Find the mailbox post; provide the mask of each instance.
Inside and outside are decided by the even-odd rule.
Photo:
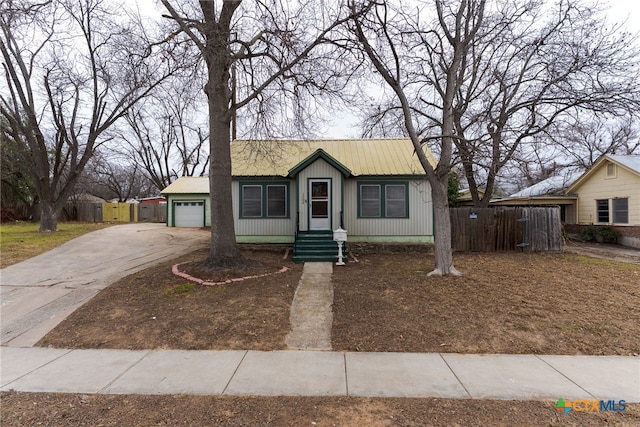
[[[342,266],[346,264],[343,261],[343,252],[342,250],[344,242],[346,242],[347,238],[347,231],[339,227],[338,229],[334,230],[333,235],[333,239],[337,242],[338,246],[338,260],[336,265]]]

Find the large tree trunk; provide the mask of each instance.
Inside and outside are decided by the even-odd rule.
[[[435,269],[427,275],[429,276],[436,275],[453,275],[458,276],[462,274],[453,266],[453,260],[451,244],[451,226],[449,210],[447,190],[448,186],[448,179],[446,175],[435,179],[430,179],[433,205],[435,228],[434,232],[435,236]]]
[[[233,213],[230,145],[231,141],[229,105],[230,100],[229,91],[229,78],[228,53],[224,48],[227,44],[220,44],[223,48],[210,50],[205,57],[209,68],[209,80],[205,88],[208,97],[210,136],[210,166],[209,171],[211,214],[211,244],[208,258],[205,262],[205,267],[211,269],[247,266],[247,261],[240,252],[236,244]]]
[[[57,231],[57,227],[58,217],[61,211],[56,209],[56,204],[47,198],[40,198],[40,223],[39,232],[50,232]]]
[[[210,136],[211,158],[209,173],[211,209],[211,244],[209,254],[205,264],[209,268],[213,269],[244,264],[244,258],[241,254],[236,244],[232,204],[231,189],[230,129],[229,122],[225,120],[217,120],[211,109],[212,102],[210,98],[210,119],[211,132]]]

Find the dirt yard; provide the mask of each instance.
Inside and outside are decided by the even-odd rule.
[[[367,246],[352,248],[358,260],[334,271],[334,321],[332,336],[334,350],[379,351],[526,353],[637,355],[640,351],[640,266],[570,254],[455,254],[455,264],[465,275],[457,278],[426,278],[434,265],[427,248],[412,247],[411,251]],[[435,399],[386,399],[286,397],[84,395],[10,392],[1,394],[2,426],[71,425],[202,425],[237,426],[243,425],[380,426],[479,426],[492,425],[515,426],[550,425],[597,426],[640,426],[640,405],[628,405],[626,412],[570,413],[566,417],[553,408],[554,402]],[[284,273],[207,288],[173,275],[170,268],[177,262],[193,262],[204,258],[204,251],[138,273],[113,284],[63,322],[38,345],[71,348],[169,349],[243,349],[272,350],[285,348],[284,339],[289,330],[289,308],[303,267],[283,258],[284,250],[245,250],[246,256],[261,261],[263,267],[241,272],[229,271],[207,277],[192,263],[181,268],[210,282],[277,271],[285,266],[290,269]]]
[[[204,426],[308,426],[327,427],[336,426],[351,427],[372,426],[479,426],[527,426],[615,426],[634,427],[640,425],[640,405],[630,406],[623,412],[570,412],[566,416],[554,409],[554,402],[437,399],[377,399],[334,397],[259,397],[157,396],[53,394],[4,393],[2,397],[1,419],[3,426],[171,426],[183,425]]]
[[[623,355],[640,355],[640,266],[567,254],[456,254],[454,263],[465,275],[455,278],[427,278],[426,274],[433,268],[433,256],[424,251],[382,251],[363,246],[355,252],[358,261],[334,269],[334,320],[332,339],[334,350],[377,351]],[[238,349],[273,350],[286,348],[284,340],[289,330],[289,308],[303,267],[283,258],[284,250],[264,251],[246,250],[246,256],[260,261],[267,267],[246,272],[228,272],[205,278],[212,281],[225,280],[233,276],[261,274],[269,270],[275,272],[285,265],[291,270],[284,273],[217,286],[200,286],[172,274],[171,265],[201,259],[205,252],[194,253],[185,258],[140,272],[113,284],[63,322],[42,340],[38,345],[69,348],[163,349]],[[188,265],[181,267],[195,275],[204,275]]]

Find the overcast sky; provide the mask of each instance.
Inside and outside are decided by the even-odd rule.
[[[636,32],[640,30],[640,2],[632,0],[608,0],[611,7],[609,15],[612,20],[617,21],[622,21],[628,19],[627,26],[630,31]]]
[[[602,0],[602,6],[610,5],[608,16],[612,22],[621,23],[626,21],[626,26],[629,31],[637,33],[640,32],[640,1],[634,0]],[[342,114],[331,114],[335,117],[339,117],[336,121],[328,126],[327,131],[324,135],[325,138],[343,138],[358,137],[357,131],[351,126],[355,124],[355,119],[346,112]],[[153,0],[136,0],[143,11],[147,11],[152,14],[157,13],[165,13],[165,9],[160,3]]]

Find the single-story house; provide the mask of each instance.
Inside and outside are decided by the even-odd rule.
[[[531,186],[525,188],[505,198],[497,199],[491,201],[491,205],[514,206],[560,206],[561,222],[574,224],[576,221],[576,202],[579,196],[567,193],[568,188],[581,174],[574,172],[550,177]]]
[[[640,155],[603,155],[584,173],[567,173],[563,176],[555,176],[541,182],[503,199],[492,201],[491,205],[523,205],[534,206],[555,205],[560,206],[562,221],[573,230],[578,230],[585,225],[605,225],[614,226],[622,235],[618,242],[628,246],[640,247]]]
[[[513,194],[507,198],[491,201],[495,205],[561,205],[563,221],[568,224],[591,225],[640,226],[640,155],[602,155],[585,173],[566,173],[560,176],[554,176]]]
[[[237,241],[243,243],[293,243],[297,234],[308,232],[330,232],[340,227],[348,230],[348,241],[433,243],[433,212],[430,187],[410,139],[351,139],[347,140],[309,140],[257,141],[235,140],[231,145],[233,211]],[[177,180],[161,192],[167,199],[167,225],[171,227],[198,226],[210,226],[209,180],[205,177],[184,177]],[[434,163],[433,155],[427,151],[428,158]]]
[[[588,170],[573,183],[566,191],[570,194],[577,194],[576,212],[577,224],[613,225],[618,226],[640,226],[640,155],[604,155]]]

